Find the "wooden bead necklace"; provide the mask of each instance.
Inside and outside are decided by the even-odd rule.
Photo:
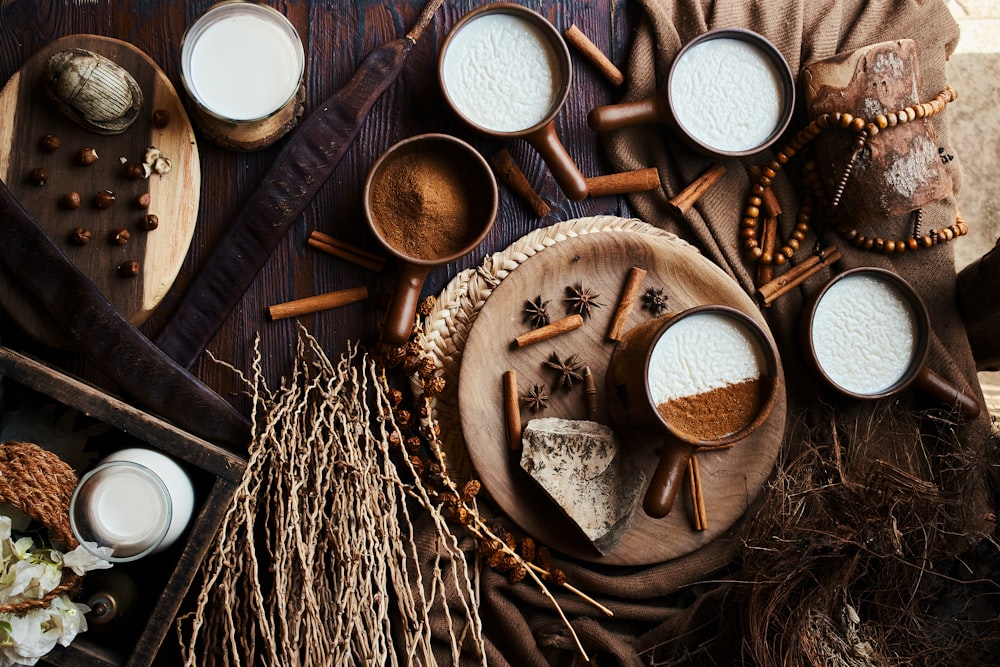
[[[765,265],[783,265],[800,247],[810,229],[810,221],[813,209],[824,196],[824,190],[815,161],[809,161],[804,165],[803,176],[806,186],[794,229],[777,251],[769,253],[760,246],[757,229],[764,194],[783,167],[821,133],[830,128],[849,130],[857,134],[852,151],[843,173],[837,181],[829,206],[832,210],[838,206],[852,170],[866,142],[882,130],[915,120],[928,118],[942,111],[947,104],[957,99],[957,92],[948,86],[929,102],[915,104],[895,112],[879,115],[872,121],[847,113],[824,113],[813,120],[793,137],[760,172],[758,177],[754,179],[744,212],[741,237],[747,252],[755,262]],[[947,228],[920,233],[921,211],[915,213],[913,237],[897,240],[866,236],[847,223],[839,223],[834,228],[842,237],[856,247],[886,254],[899,253],[928,247],[951,240],[968,233],[968,226],[958,214],[955,223]]]

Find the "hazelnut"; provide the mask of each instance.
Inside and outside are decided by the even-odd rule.
[[[29,172],[28,179],[29,183],[39,186],[45,185],[48,179],[48,171],[41,167],[36,167]]]
[[[69,241],[75,245],[84,246],[91,240],[92,234],[90,230],[83,227],[77,227],[70,232]]]
[[[96,149],[91,147],[80,149],[75,157],[77,164],[84,166],[89,166],[94,164],[99,158]]]
[[[59,200],[59,207],[70,210],[78,208],[81,202],[80,195],[76,192],[68,192],[61,196]]]
[[[160,157],[153,162],[152,170],[157,174],[162,176],[169,173],[172,169],[172,164],[168,158]]]
[[[130,260],[125,262],[124,262],[117,267],[117,273],[123,277],[135,277],[139,275],[140,271],[140,267],[138,262],[134,260]]]
[[[41,151],[49,153],[55,152],[61,145],[61,140],[58,136],[51,134],[47,134],[40,138],[38,146]]]
[[[94,196],[92,202],[95,207],[101,209],[106,209],[112,206],[116,199],[112,191],[108,190],[98,192]]]
[[[143,209],[148,209],[151,203],[151,196],[149,192],[145,192],[136,196],[133,203],[136,208]]]
[[[130,238],[130,233],[125,229],[117,229],[112,232],[110,239],[113,244],[119,245],[123,245],[127,244]]]
[[[133,161],[125,162],[124,169],[124,174],[127,179],[132,180],[142,180],[146,178],[150,175],[150,168],[146,165]]]
[[[159,223],[157,215],[153,214],[148,214],[143,217],[140,224],[142,228],[147,231],[151,231],[157,228]]]
[[[166,128],[170,122],[170,114],[168,110],[162,109],[156,109],[152,116],[152,123],[155,128],[160,129]]]

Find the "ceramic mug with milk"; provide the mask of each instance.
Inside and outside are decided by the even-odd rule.
[[[662,453],[643,500],[643,511],[656,519],[670,512],[689,460],[698,448],[715,449],[741,441],[765,422],[778,396],[780,371],[778,355],[771,336],[758,322],[735,308],[710,304],[649,320],[626,333],[612,354],[606,377],[609,414],[616,423],[625,426],[637,425],[662,431],[666,437]]]
[[[913,384],[943,403],[953,406],[972,419],[980,413],[980,400],[958,388],[930,369],[926,363],[930,342],[930,322],[925,306],[910,284],[893,272],[880,268],[859,267],[839,274],[822,287],[805,308],[801,325],[802,344],[808,360],[822,379],[837,391],[854,398],[875,399],[891,396]]]
[[[128,448],[107,456],[81,478],[70,499],[70,523],[75,536],[84,547],[93,553],[112,562],[128,562],[163,550],[175,543],[189,523],[194,507],[194,489],[189,476],[173,459],[159,452],[144,448]],[[93,546],[111,548],[111,555],[107,556],[96,551]]]

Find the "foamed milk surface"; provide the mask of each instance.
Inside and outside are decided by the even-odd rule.
[[[537,26],[522,18],[511,14],[495,13],[475,18],[463,27],[452,37],[442,65],[443,84],[457,109],[474,123],[493,131],[506,132],[522,131],[535,126],[547,116],[557,101],[559,86],[558,62],[551,46]]]
[[[265,117],[280,108],[295,92],[299,85],[299,66],[296,45],[290,41],[289,35],[277,26],[252,14],[225,17],[206,28],[199,36],[191,51],[188,81],[202,103],[219,116],[234,120],[247,120]]]
[[[650,357],[648,383],[651,398],[656,405],[682,397],[697,395],[732,384],[758,378],[764,366],[763,356],[758,344],[747,329],[731,317],[714,313],[697,313],[685,317],[669,327],[658,340]]]
[[[743,40],[724,38],[716,38],[697,44],[685,52],[674,68],[670,86],[670,96],[676,121],[692,136],[715,149],[727,151],[740,151],[753,149],[766,141],[780,122],[783,99],[781,83],[774,65],[760,48]]]
[[[916,320],[912,309],[901,293],[891,284],[881,278],[864,275],[851,275],[840,280],[828,289],[815,310],[812,326],[813,346],[818,363],[833,382],[846,390],[859,394],[875,394],[888,389],[902,378],[910,367],[916,351]]]

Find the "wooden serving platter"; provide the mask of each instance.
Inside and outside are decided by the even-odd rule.
[[[132,323],[139,326],[157,306],[175,280],[193,236],[199,205],[201,173],[194,131],[173,85],[152,59],[127,42],[95,35],[74,35],[52,41],[33,55],[0,91],[0,177],[24,207],[83,272]],[[41,77],[49,56],[69,48],[80,48],[104,55],[129,71],[141,87],[144,99],[143,108],[134,124],[121,135],[108,136],[87,131],[62,114],[48,98]],[[70,347],[53,323],[11,279],[0,271],[0,305],[26,331],[41,342],[57,347]],[[172,171],[143,180],[127,179],[121,159],[142,162],[148,146],[155,146],[171,161]],[[99,158],[91,167],[75,164],[76,152],[85,147],[95,147]],[[67,239],[75,227],[84,227],[92,231],[92,240],[85,246],[72,245]],[[93,195],[105,189],[115,194],[115,204],[104,210],[92,206]],[[72,191],[79,193],[82,205],[70,211],[59,207],[60,195]],[[50,133],[61,139],[61,147],[51,154],[39,149],[39,138]],[[116,267],[130,259],[139,262],[140,272],[137,277],[120,277]],[[48,181],[42,187],[29,182],[27,176],[37,166],[48,171]],[[159,228],[146,232],[138,224],[147,212],[159,217]],[[169,122],[163,129],[153,126],[152,115],[158,109],[169,113]],[[128,229],[131,239],[124,245],[115,245],[110,239],[116,229]],[[133,199],[147,191],[152,201],[148,210],[137,209]]]
[[[462,433],[475,473],[499,508],[529,534],[553,548],[579,559],[618,565],[637,565],[661,562],[687,554],[730,529],[758,495],[777,459],[784,431],[786,408],[783,373],[779,378],[779,398],[763,426],[730,449],[698,453],[708,520],[708,530],[693,531],[690,499],[686,481],[673,511],[665,519],[651,519],[638,508],[625,535],[610,553],[601,555],[509,454],[505,434],[501,375],[508,369],[516,369],[521,393],[536,383],[549,386],[552,399],[544,411],[533,413],[521,407],[522,424],[535,416],[583,419],[586,415],[583,389],[578,385],[569,393],[552,390],[553,375],[540,364],[554,351],[564,357],[575,353],[592,370],[597,384],[599,404],[598,421],[608,424],[604,386],[607,364],[615,343],[605,340],[612,316],[631,267],[636,266],[648,271],[642,286],[663,289],[671,312],[706,304],[729,305],[746,313],[767,327],[754,303],[727,274],[687,244],[673,237],[630,233],[600,232],[563,240],[528,259],[504,279],[485,302],[466,341],[459,373],[459,408]],[[523,320],[524,302],[537,296],[550,301],[548,311],[553,320],[565,316],[565,288],[579,283],[599,293],[602,304],[579,329],[527,348],[513,348],[513,339],[530,328]],[[632,460],[651,477],[663,438],[658,434],[617,428],[619,440]],[[654,316],[636,304],[629,318],[626,330]]]

